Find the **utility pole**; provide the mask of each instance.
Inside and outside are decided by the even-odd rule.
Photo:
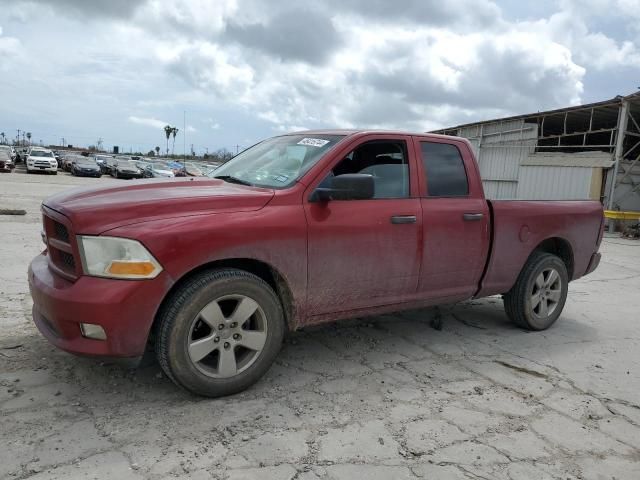
[[[236,156],[239,152],[240,145],[236,145],[235,148],[236,146]]]
[[[20,129],[17,129],[17,145],[20,145]]]
[[[186,171],[186,110],[184,110],[183,113],[183,167]]]

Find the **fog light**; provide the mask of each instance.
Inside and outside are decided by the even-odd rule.
[[[101,340],[106,340],[106,334],[104,330],[100,325],[85,323],[80,323],[80,327],[82,335],[87,338]]]

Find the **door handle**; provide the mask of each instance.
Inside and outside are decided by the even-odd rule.
[[[417,219],[415,215],[394,215],[396,216],[391,216],[391,220],[390,218],[392,224],[412,224],[416,223]]]
[[[478,221],[482,219],[484,215],[481,213],[464,213],[462,218],[466,221]]]

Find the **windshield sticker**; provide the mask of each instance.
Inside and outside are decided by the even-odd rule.
[[[298,142],[298,145],[302,145],[318,147],[322,147],[326,145],[326,144],[330,142],[329,140],[312,138],[305,138]]]
[[[283,183],[287,181],[289,177],[285,175],[279,175],[274,179],[277,181]]]

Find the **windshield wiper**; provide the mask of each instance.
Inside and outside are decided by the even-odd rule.
[[[224,181],[230,183],[234,183],[249,186],[254,186],[252,183],[242,179],[235,177],[231,175],[222,175],[220,176],[215,176],[212,178],[220,179]]]

